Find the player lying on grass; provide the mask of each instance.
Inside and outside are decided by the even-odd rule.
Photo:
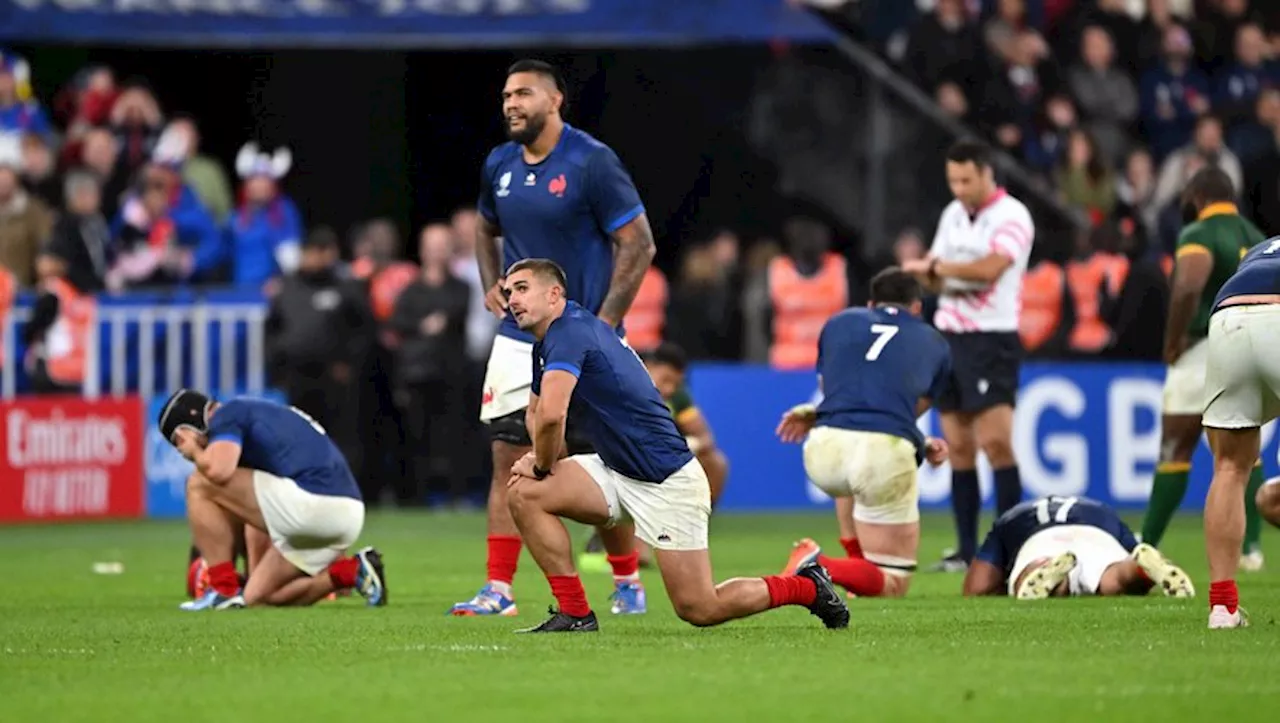
[[[650,376],[666,404],[680,432],[704,469],[710,483],[711,505],[714,510],[723,491],[728,472],[728,460],[717,446],[710,426],[696,404],[686,385],[687,358],[683,350],[673,343],[665,342],[652,351],[645,353],[641,357]],[[583,571],[607,571],[609,567],[602,542],[597,532],[589,540],[583,554],[579,556],[579,568]],[[648,567],[652,560],[651,550],[638,541],[641,567]]]
[[[592,525],[611,525],[628,519],[633,520],[637,536],[652,547],[669,597],[678,616],[693,625],[711,626],[785,605],[804,605],[829,628],[847,628],[850,613],[825,572],[815,561],[800,567],[794,575],[732,580],[714,585],[708,548],[708,522],[711,510],[709,483],[635,352],[621,342],[612,327],[566,297],[563,269],[548,259],[526,259],[511,266],[506,276],[509,306],[520,328],[534,335],[532,383],[527,420],[535,448],[514,465],[507,494],[510,510],[526,545],[547,577],[559,605],[546,622],[525,632],[590,632],[599,626],[574,567],[571,541],[561,517]],[[596,453],[559,458],[571,399],[575,420],[589,437]]]
[[[784,574],[816,561],[829,571],[833,581],[859,596],[900,596],[906,593],[917,564],[919,533],[917,468],[924,458],[936,466],[947,459],[947,445],[941,440],[924,438],[915,421],[945,389],[950,379],[950,349],[941,334],[920,319],[922,290],[916,279],[893,266],[877,274],[871,281],[869,307],[845,309],[828,320],[820,333],[817,366],[823,399],[819,405],[801,405],[786,412],[776,431],[782,442],[804,442],[803,454],[806,473],[823,491],[840,501],[842,539],[850,558],[827,558],[811,538],[797,542]],[[853,529],[846,528],[845,515]]]
[[[967,596],[1006,594],[1024,600],[1063,596],[1114,595],[1146,595],[1152,587],[1159,587],[1166,596],[1183,598],[1195,596],[1191,578],[1148,543],[1138,543],[1130,529],[1112,509],[1089,498],[1052,496],[1016,505],[1001,516],[986,537],[965,576],[963,594]]]
[[[385,605],[387,596],[381,555],[371,546],[348,558],[344,551],[357,540],[364,524],[364,506],[360,493],[344,457],[316,422],[294,408],[260,400],[234,399],[221,405],[200,392],[184,389],[175,393],[165,404],[157,421],[161,432],[196,468],[187,481],[187,514],[195,544],[208,563],[210,588],[202,598],[182,604],[182,610],[221,610],[254,605],[308,605],[340,589],[356,588],[371,605]],[[271,542],[242,588],[233,563],[236,530],[241,524],[267,534]]]

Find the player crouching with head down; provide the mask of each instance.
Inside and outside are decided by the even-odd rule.
[[[387,596],[381,554],[370,546],[347,558],[344,551],[357,540],[364,523],[364,502],[344,457],[316,422],[297,409],[262,400],[234,399],[221,405],[200,392],[183,389],[174,394],[164,406],[157,422],[163,435],[197,468],[187,480],[187,514],[195,543],[208,564],[210,589],[201,598],[182,604],[183,611],[220,610],[256,605],[310,605],[338,590],[354,588],[373,606],[386,604]],[[239,526],[268,535],[272,545],[262,553],[242,589],[232,558]]]
[[[846,309],[827,320],[819,338],[818,373],[823,399],[819,405],[800,405],[786,412],[776,431],[783,442],[804,442],[804,469],[817,486],[836,499],[842,537],[849,558],[828,558],[811,538],[797,542],[784,573],[815,560],[829,570],[832,579],[854,596],[904,596],[917,563],[919,532],[917,469],[923,459],[936,466],[947,459],[947,444],[941,440],[924,438],[915,422],[945,390],[951,378],[950,349],[940,333],[921,320],[921,288],[916,279],[893,266],[877,274],[871,281],[869,307]]]
[[[1158,586],[1167,597],[1190,598],[1196,594],[1189,576],[1148,543],[1138,543],[1130,529],[1110,507],[1088,498],[1052,496],[1015,505],[996,521],[968,569],[962,590],[966,596],[1007,594],[1021,600],[1045,599],[1049,597],[1143,595]]]
[[[812,561],[791,575],[732,580],[714,585],[708,549],[708,522],[711,510],[709,483],[639,358],[606,323],[565,297],[566,282],[562,268],[548,259],[528,259],[512,264],[505,277],[509,306],[519,327],[534,336],[532,389],[526,419],[535,449],[514,464],[508,490],[508,504],[527,547],[547,577],[559,607],[546,622],[525,632],[590,632],[599,628],[574,567],[571,541],[561,517],[592,525],[610,525],[633,519],[637,536],[652,547],[669,597],[679,618],[696,626],[711,626],[785,605],[805,606],[829,628],[847,628],[850,615],[825,570]],[[597,453],[559,458],[571,400],[574,420],[589,438]]]

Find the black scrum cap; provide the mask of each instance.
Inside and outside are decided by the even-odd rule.
[[[181,389],[171,396],[162,409],[157,421],[159,428],[165,439],[172,442],[174,433],[182,426],[189,426],[202,433],[207,431],[207,411],[212,399],[204,394],[190,389]]]

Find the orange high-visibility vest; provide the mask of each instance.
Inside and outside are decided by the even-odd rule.
[[[656,266],[650,266],[644,276],[636,297],[624,319],[627,343],[639,353],[654,349],[662,342],[668,299],[668,283],[663,273]]]
[[[6,268],[0,265],[0,330],[2,330],[9,311],[12,307],[16,293],[16,281],[12,273]],[[3,362],[4,347],[0,344],[0,363]]]
[[[1019,325],[1019,334],[1024,347],[1029,353],[1038,349],[1057,333],[1062,320],[1062,306],[1065,295],[1066,276],[1061,265],[1051,261],[1042,261],[1025,274],[1021,295],[1021,315]]]
[[[51,278],[46,283],[47,291],[56,295],[59,303],[57,318],[46,334],[44,344],[47,370],[49,378],[61,385],[76,386],[83,384],[86,370],[86,357],[91,326],[96,323],[96,301],[93,296],[81,293],[64,278]]]
[[[773,308],[773,341],[770,351],[770,363],[775,369],[791,370],[814,369],[818,354],[817,343],[825,322],[834,314],[847,307],[849,294],[845,261],[839,254],[827,253],[817,274],[807,277],[799,273],[791,259],[785,256],[775,257],[768,266],[769,289]]]
[[[1112,339],[1113,331],[1101,317],[1100,296],[1105,284],[1107,294],[1114,297],[1119,295],[1129,272],[1129,260],[1122,255],[1097,252],[1082,260],[1072,260],[1067,267],[1067,279],[1074,305],[1076,318],[1069,340],[1069,346],[1074,351],[1092,353],[1105,349]]]
[[[397,262],[375,273],[370,280],[371,307],[374,317],[380,322],[384,322],[390,318],[399,295],[406,287],[419,277],[420,269],[416,264],[405,262]]]

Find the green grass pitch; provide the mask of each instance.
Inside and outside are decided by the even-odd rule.
[[[650,613],[618,620],[607,614],[608,576],[588,576],[588,590],[602,618],[597,635],[517,636],[511,630],[540,621],[552,596],[527,553],[517,579],[519,618],[453,619],[443,614],[450,604],[473,593],[483,573],[483,518],[477,515],[374,514],[367,521],[365,538],[385,551],[391,605],[367,610],[357,597],[302,609],[190,614],[180,612],[187,533],[179,522],[0,528],[0,720],[6,723],[96,721],[264,721],[614,721],[1080,721],[1084,720],[1237,723],[1272,719],[1280,695],[1280,640],[1274,620],[1280,613],[1280,572],[1241,576],[1241,596],[1254,625],[1238,631],[1206,631],[1205,566],[1198,518],[1176,519],[1165,548],[1194,575],[1201,597],[1185,602],[1158,597],[1016,603],[1007,599],[962,600],[959,575],[919,573],[908,600],[853,600],[851,629],[829,632],[803,609],[785,609],[712,629],[695,629],[674,618],[655,573],[649,573]],[[716,576],[772,574],[784,563],[792,540],[809,534],[836,548],[834,524],[829,515],[724,515],[712,521]],[[920,557],[930,563],[951,538],[947,518],[927,515]],[[121,575],[94,575],[97,561],[122,561]],[[1264,540],[1280,570],[1280,554],[1270,529]]]

